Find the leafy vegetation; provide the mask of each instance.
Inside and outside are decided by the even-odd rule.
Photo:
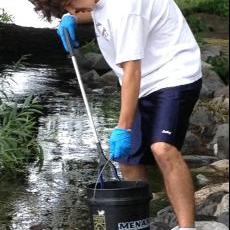
[[[42,162],[43,158],[42,150],[39,145],[37,141],[37,124],[38,116],[42,114],[42,108],[37,99],[32,96],[27,97],[22,105],[15,102],[7,97],[6,85],[10,83],[6,81],[6,74],[1,73],[0,78],[0,143],[0,173],[3,175],[9,175],[14,176],[25,173],[27,164],[35,159],[39,159],[39,162]],[[17,68],[22,65],[19,61],[15,65]]]
[[[190,15],[187,17],[188,25],[189,23],[191,30],[192,28],[193,33],[197,34],[198,33],[204,32],[204,31],[208,30],[207,25],[206,23],[195,16],[194,15]]]
[[[186,15],[188,15],[195,12],[201,12],[219,15],[220,16],[229,16],[229,0],[187,0],[176,0],[177,3],[182,10]]]
[[[3,8],[0,8],[0,22],[5,23],[12,23],[13,21],[13,16],[8,14]]]

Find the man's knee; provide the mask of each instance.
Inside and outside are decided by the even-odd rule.
[[[177,148],[172,145],[169,144],[164,142],[159,142],[152,144],[151,149],[154,156],[160,168],[168,169],[170,170],[173,166],[176,163],[180,163],[178,162],[182,159],[181,154],[177,149]]]

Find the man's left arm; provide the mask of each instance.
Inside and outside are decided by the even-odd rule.
[[[113,131],[110,138],[110,159],[115,160],[126,156],[130,154],[131,150],[132,142],[132,130],[131,130],[134,120],[139,95],[141,78],[141,61],[129,61],[121,64],[122,69],[123,67],[124,74],[122,82],[121,93],[121,106],[120,115],[117,127]]]
[[[119,128],[127,129],[131,129],[133,124],[134,119],[139,95],[141,78],[141,63],[140,59],[135,61],[130,61],[122,63],[121,66],[123,69],[124,74],[122,82],[121,93],[121,107],[118,125]]]

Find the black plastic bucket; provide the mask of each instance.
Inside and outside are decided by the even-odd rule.
[[[104,183],[104,188],[101,190],[99,185],[95,188],[95,184],[88,186],[87,192],[89,205],[90,209],[91,219],[92,225],[90,229],[95,230],[140,230],[138,229],[146,230],[150,230],[149,213],[149,203],[151,196],[148,184],[143,182],[113,181],[109,181]]]

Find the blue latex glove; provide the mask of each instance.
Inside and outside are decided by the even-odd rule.
[[[67,43],[65,38],[64,29],[67,29],[69,33],[70,37],[70,40],[72,47],[76,47],[75,48],[79,47],[79,44],[76,37],[77,24],[76,19],[74,16],[66,14],[66,15],[63,16],[57,30],[57,32],[61,39],[64,47],[67,53],[68,51],[69,53]]]
[[[130,154],[131,150],[132,135],[131,131],[124,129],[119,128],[115,128],[112,132],[109,142],[110,148],[110,159],[113,160],[121,158]]]

